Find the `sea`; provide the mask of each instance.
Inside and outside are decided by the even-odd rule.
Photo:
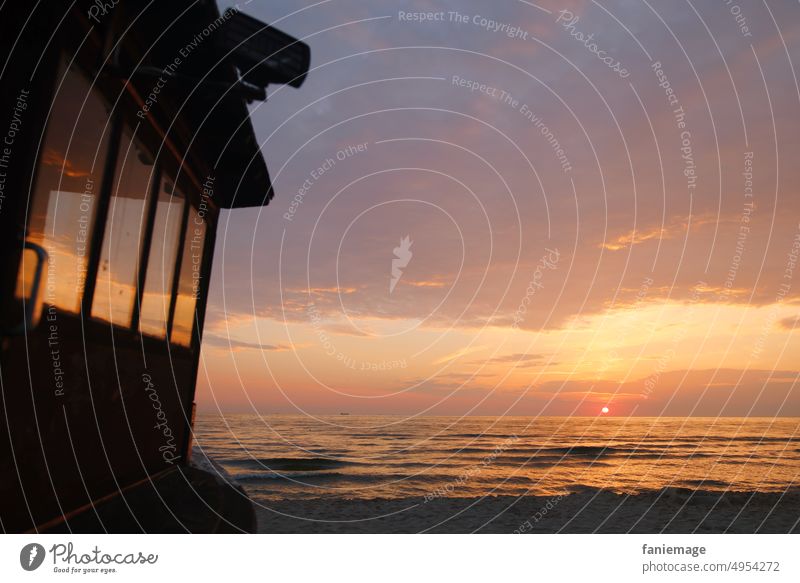
[[[196,418],[194,445],[244,487],[252,499],[266,501],[329,498],[349,499],[564,495],[586,487],[630,494],[667,488],[715,491],[781,492],[800,483],[800,418],[486,417],[422,417],[335,415],[317,417],[284,415],[200,415]]]

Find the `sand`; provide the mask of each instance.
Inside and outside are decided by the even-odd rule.
[[[526,496],[521,498],[503,496],[480,498],[394,499],[350,500],[331,498],[280,501],[262,504],[258,509],[259,533],[413,533],[422,532],[445,533],[593,533],[693,533],[779,533],[800,532],[800,489],[782,493],[723,493],[672,488],[629,496],[586,488],[561,497]]]

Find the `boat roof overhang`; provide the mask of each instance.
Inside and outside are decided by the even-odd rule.
[[[215,1],[181,0],[153,3],[135,0],[118,4],[111,38],[122,39],[114,59],[115,72],[126,79],[140,104],[155,96],[147,113],[184,155],[179,165],[192,167],[201,182],[213,176],[213,205],[227,209],[262,206],[268,204],[274,194],[268,170],[250,118],[248,102],[266,99],[266,83],[275,82],[299,86],[305,78],[310,58],[309,46],[232,9],[220,14]],[[253,59],[254,50],[264,50],[264,34],[274,50],[276,38],[286,46],[263,56],[261,63]],[[286,51],[295,57],[285,71],[289,78],[277,78],[263,65],[268,64],[280,67],[287,62]]]

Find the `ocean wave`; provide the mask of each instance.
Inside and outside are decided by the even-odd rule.
[[[668,448],[635,446],[631,447],[598,445],[577,445],[561,447],[553,447],[549,445],[525,445],[518,447],[510,447],[501,450],[495,447],[458,447],[433,449],[425,450],[430,453],[453,454],[465,454],[469,453],[486,454],[494,454],[501,456],[506,453],[537,455],[541,454],[590,455],[632,454],[637,456],[649,454],[670,455]]]
[[[560,453],[564,455],[568,455],[588,457],[599,457],[618,453],[621,451],[613,447],[591,446],[573,446],[569,447],[559,447],[543,448],[539,450],[544,453]]]
[[[229,465],[243,467],[261,468],[281,472],[289,471],[296,472],[313,472],[322,471],[340,468],[351,465],[357,465],[357,462],[353,462],[339,459],[323,458],[299,458],[282,457],[280,458],[259,458],[231,459],[219,460],[224,465]]]
[[[696,435],[686,436],[682,435],[674,437],[676,441],[687,441],[696,442],[702,444],[709,442],[718,443],[740,442],[751,443],[791,443],[800,442],[800,437],[788,436],[784,437],[776,436],[735,436],[713,435],[703,436],[705,435]]]
[[[247,472],[239,474],[233,474],[233,478],[238,481],[253,482],[257,481],[282,482],[295,482],[312,485],[322,482],[335,481],[352,484],[387,484],[399,482],[412,482],[418,484],[444,484],[456,480],[456,476],[440,474],[431,474],[421,473],[412,475],[406,474],[396,474],[387,472],[381,473],[353,474],[338,472],[291,472],[286,474],[273,472]]]
[[[507,439],[515,439],[519,437],[518,435],[514,434],[499,434],[477,433],[464,433],[462,434],[439,435],[436,437],[441,439],[456,438],[484,438]]]
[[[426,451],[430,453],[452,454],[469,453],[491,453],[497,450],[495,448],[473,447],[462,447],[455,446],[448,448],[439,448],[427,449]]]
[[[680,481],[680,485],[699,490],[703,488],[728,488],[732,485],[729,482],[709,479],[697,479],[693,480],[684,480]]]
[[[532,456],[518,455],[507,455],[499,457],[493,461],[493,465],[517,467],[549,467],[561,464],[568,464],[572,465],[590,463],[600,466],[600,462],[596,461],[599,456],[575,456],[569,457],[554,455],[536,455]],[[604,461],[603,465],[614,465]]]
[[[311,472],[294,472],[290,474],[283,474],[272,472],[255,472],[235,474],[232,475],[233,479],[237,481],[277,480],[278,481],[305,481],[301,478],[313,478],[317,479],[321,478],[332,479],[336,479],[349,476],[346,474],[331,472],[322,473],[313,471]]]

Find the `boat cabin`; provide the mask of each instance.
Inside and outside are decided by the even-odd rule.
[[[0,272],[0,529],[7,532],[234,532],[254,529],[253,509],[243,492],[210,473],[190,466],[195,384],[219,210],[266,205],[273,195],[269,175],[249,117],[248,103],[265,99],[270,82],[301,86],[310,63],[308,46],[232,8],[221,13],[213,0],[70,2],[58,0],[45,3],[9,2],[0,7],[2,103],[0,110]]]

